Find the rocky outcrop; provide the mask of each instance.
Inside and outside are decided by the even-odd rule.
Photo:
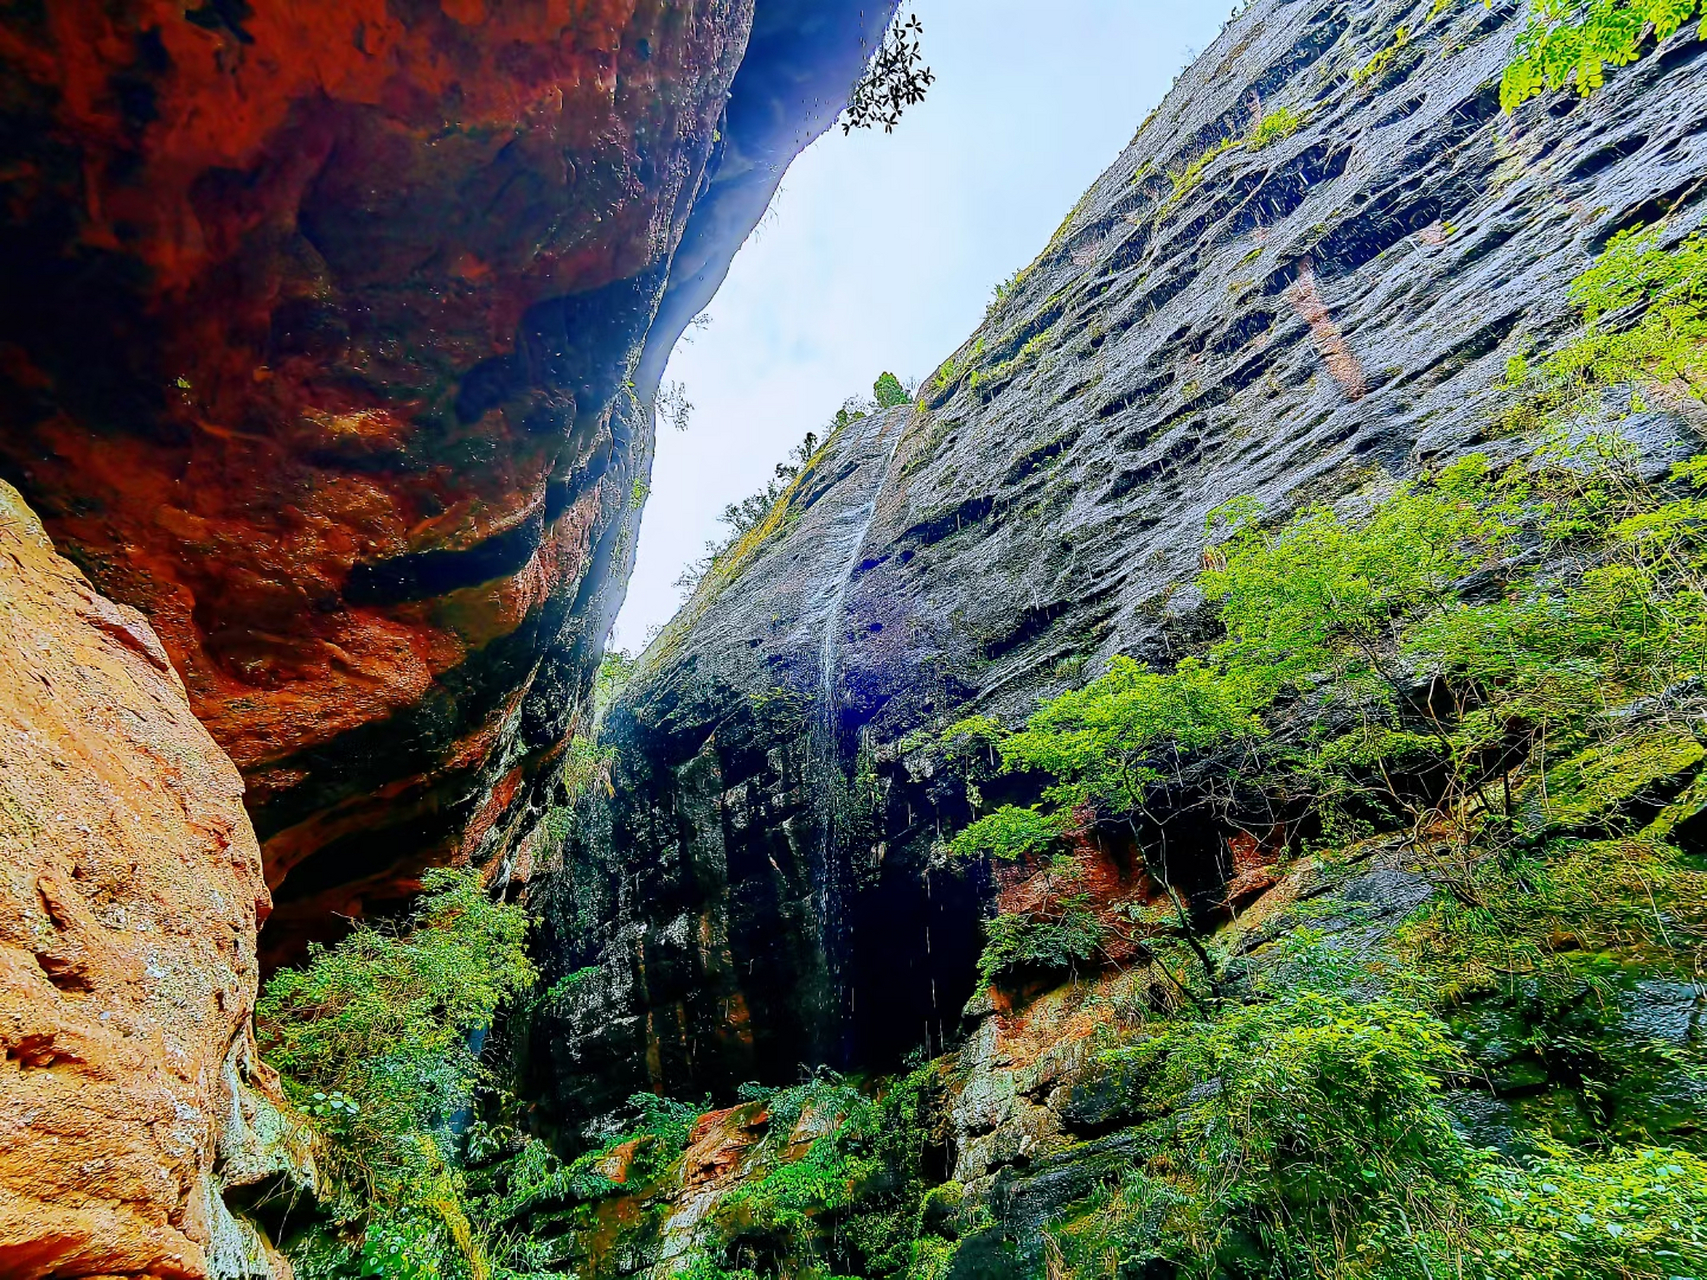
[[[1154,1088],[1169,1035],[1191,1026],[1167,961],[1139,953],[1023,993],[997,988],[973,998],[954,1048],[901,1076],[850,1081],[819,1070],[789,1089],[745,1088],[742,1103],[700,1116],[667,1151],[656,1131],[605,1139],[586,1159],[602,1180],[537,1179],[528,1221],[551,1235],[555,1254],[586,1280],[671,1280],[694,1267],[786,1275],[806,1260],[836,1274],[941,1276],[961,1280],[1054,1274],[1175,1273],[1175,1264],[1146,1256],[1130,1237],[1074,1272],[1049,1261],[1114,1187],[1152,1177],[1167,1187],[1169,1137],[1183,1127],[1180,1112],[1214,1094],[1214,1080],[1168,1100]],[[1691,1067],[1707,1044],[1700,1018],[1704,997],[1684,974],[1639,973],[1638,965],[1616,984],[1552,998],[1574,1008],[1565,1027],[1534,1019],[1538,974],[1477,996],[1452,1010],[1453,1029],[1474,1062],[1443,1095],[1451,1117],[1476,1144],[1513,1156],[1535,1155],[1559,1141],[1594,1150],[1606,1143],[1696,1145],[1707,1089]],[[1226,995],[1243,1009],[1305,990],[1378,1003],[1394,999],[1393,979],[1413,962],[1408,928],[1442,891],[1416,871],[1404,837],[1386,837],[1294,860],[1214,934]],[[1646,1045],[1647,1064],[1631,1070],[1633,1045]]]
[[[71,1],[10,9],[0,25],[5,83],[0,266],[0,464],[101,591],[145,613],[185,681],[195,711],[243,772],[277,907],[265,950],[276,960],[336,927],[334,918],[395,905],[427,862],[516,856],[537,810],[536,793],[577,710],[625,582],[650,458],[651,394],[674,339],[707,299],[795,153],[831,122],[894,6],[774,0],[561,4],[532,0],[293,0],[259,4]]]
[[[790,517],[772,541],[720,572],[724,593],[689,605],[692,627],[672,626],[632,688],[607,715],[604,740],[618,748],[610,793],[600,790],[583,805],[562,866],[537,897],[547,958],[570,969],[598,965],[557,1014],[536,1024],[524,1055],[543,1092],[572,1101],[566,1116],[585,1120],[642,1087],[669,1092],[793,1078],[802,1063],[843,1064],[869,1053],[894,1058],[927,1038],[940,1045],[970,990],[967,956],[976,952],[977,896],[955,877],[939,874],[927,890],[920,862],[884,856],[868,777],[845,777],[837,730],[823,713],[820,661],[835,662],[841,650],[836,598],[861,552],[884,462],[907,429],[907,409],[879,413],[852,423],[802,474],[790,497]],[[851,849],[844,837],[857,829],[864,842]],[[854,937],[883,944],[853,948]]]
[[[184,686],[143,616],[100,595],[53,547],[17,492],[0,482],[0,1044],[0,1272],[15,1277],[102,1275],[188,1277],[267,1274],[274,1261],[259,1236],[226,1209],[224,1190],[305,1166],[293,1126],[273,1107],[277,1084],[255,1057],[249,1025],[257,983],[256,927],[270,907],[256,838],[243,808],[241,778],[191,711]],[[267,1143],[255,1141],[257,1123],[271,1132]]]
[[[582,802],[547,914],[553,965],[597,969],[574,1008],[532,1026],[533,1087],[572,1125],[634,1087],[723,1091],[752,1074],[789,1079],[798,1060],[886,1067],[912,1046],[940,1047],[973,983],[979,914],[998,888],[952,873],[932,858],[940,831],[965,822],[965,792],[907,737],[972,709],[1015,720],[1120,652],[1164,663],[1206,627],[1195,588],[1208,512],[1232,497],[1255,496],[1271,513],[1373,490],[1476,448],[1497,454],[1526,447],[1495,427],[1506,359],[1554,344],[1575,324],[1566,285],[1617,230],[1669,214],[1675,235],[1699,224],[1707,202],[1707,45],[1684,33],[1583,99],[1562,93],[1502,115],[1497,86],[1521,21],[1520,4],[1255,0],[1196,62],[966,344],[925,385],[919,406],[856,421],[829,441],[768,522],[707,582],[657,641],[604,721],[602,741],[615,752],[611,791]],[[1262,836],[1200,823],[1185,834],[1200,902],[1262,891]],[[1696,426],[1657,411],[1625,424],[1661,460]]]

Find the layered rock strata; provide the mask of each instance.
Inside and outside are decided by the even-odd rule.
[[[764,527],[709,579],[652,648],[604,721],[602,741],[615,752],[611,790],[583,801],[554,892],[552,962],[564,972],[596,966],[574,1008],[531,1028],[536,1088],[571,1126],[634,1087],[722,1094],[753,1073],[790,1080],[796,1061],[886,1067],[912,1046],[940,1046],[973,984],[979,914],[1001,887],[952,874],[932,858],[940,833],[966,821],[965,793],[907,736],[973,710],[1016,721],[1120,652],[1163,664],[1207,632],[1196,589],[1208,513],[1231,498],[1253,496],[1273,513],[1369,493],[1476,448],[1499,456],[1527,447],[1496,428],[1507,359],[1553,346],[1577,324],[1566,287],[1616,231],[1669,216],[1668,236],[1686,235],[1707,208],[1707,45],[1685,32],[1584,98],[1559,93],[1502,115],[1497,86],[1523,18],[1521,5],[1256,0],[1192,66],[973,336],[926,384],[919,407],[855,422],[830,441]],[[1202,824],[1175,850],[1200,906],[1262,890],[1272,835]],[[1655,411],[1624,424],[1658,462],[1676,456],[1699,422]]]
[[[271,1104],[278,1088],[255,1059],[249,1025],[257,983],[256,926],[270,906],[257,841],[242,805],[241,777],[196,718],[163,646],[140,613],[102,597],[53,547],[17,492],[0,482],[0,1045],[0,1273],[16,1277],[111,1275],[181,1278],[266,1272],[274,1263],[261,1238],[227,1211],[221,1192],[302,1165],[306,1152],[281,1160],[290,1133]]]
[[[348,916],[395,906],[429,861],[522,859],[538,788],[577,708],[626,578],[649,462],[652,391],[674,338],[707,299],[795,153],[831,122],[894,6],[768,0],[563,4],[548,0],[280,0],[264,4],[69,1],[12,7],[0,22],[3,211],[0,215],[0,465],[104,593],[144,611],[185,680],[195,711],[242,770],[278,908],[266,950],[281,959]]]

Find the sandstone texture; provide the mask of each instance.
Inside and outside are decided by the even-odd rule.
[[[222,1189],[279,1171],[278,1151],[267,1154],[240,1121],[266,1116],[279,1146],[290,1130],[271,1102],[277,1089],[255,1059],[249,1025],[257,983],[256,928],[270,906],[257,841],[242,804],[243,781],[192,710],[161,643],[139,612],[105,599],[52,545],[16,491],[0,482],[0,1044],[0,1273],[10,1277],[145,1276],[169,1278],[266,1273],[266,1247],[224,1207]]]
[[[0,296],[0,466],[102,593],[144,612],[184,680],[195,712],[242,771],[278,909],[262,950],[277,961],[336,931],[335,917],[398,906],[428,862],[478,860],[497,868],[523,844],[625,583],[650,458],[652,393],[674,338],[710,296],[793,156],[832,121],[894,6],[795,0],[270,0],[266,3],[61,0],[10,6],[0,18]]]
[[[1616,231],[1669,216],[1667,236],[1687,235],[1707,210],[1707,44],[1682,34],[1584,98],[1558,93],[1503,115],[1497,92],[1524,6],[1366,0],[1254,0],[1193,65],[969,340],[921,389],[921,404],[855,421],[831,439],[763,530],[709,578],[652,647],[602,723],[614,789],[585,798],[548,899],[549,961],[566,972],[598,966],[575,1007],[530,1027],[534,1088],[571,1127],[636,1087],[724,1094],[744,1078],[791,1079],[797,1061],[891,1068],[908,1049],[951,1042],[973,984],[981,914],[1005,887],[941,865],[932,848],[969,818],[963,788],[907,736],[976,710],[1015,722],[1119,653],[1162,662],[1207,632],[1196,590],[1209,511],[1246,495],[1278,514],[1315,501],[1356,501],[1475,448],[1499,455],[1528,447],[1494,426],[1508,357],[1550,349],[1576,326],[1566,287]],[[1264,833],[1222,829],[1194,825],[1180,875],[1201,905],[1249,900],[1269,886]],[[1695,448],[1698,420],[1654,411],[1624,424],[1656,465]],[[1259,147],[1247,141],[1262,118],[1289,110],[1297,130]]]

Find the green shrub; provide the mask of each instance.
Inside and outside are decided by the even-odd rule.
[[[803,1084],[777,1090],[743,1085],[742,1096],[765,1102],[771,1123],[758,1155],[765,1174],[725,1195],[715,1212],[727,1241],[723,1265],[754,1261],[780,1254],[793,1260],[794,1274],[830,1278],[838,1274],[885,1280],[932,1275],[930,1259],[943,1252],[919,1245],[921,1208],[928,1188],[922,1162],[933,1122],[935,1068],[927,1066],[893,1081],[875,1098],[855,1083],[825,1069]],[[810,1114],[814,1136],[801,1154],[794,1144],[801,1117]]]
[[[631,679],[638,665],[636,656],[622,649],[606,650],[595,675],[593,694],[594,717],[595,722],[623,690]]]
[[[1017,972],[1064,974],[1093,959],[1105,941],[1106,929],[1091,909],[1089,895],[1080,891],[1034,911],[998,915],[985,923],[987,941],[978,961],[979,976],[987,984]]]
[[[1379,80],[1387,71],[1400,54],[1410,43],[1413,33],[1409,25],[1401,25],[1395,30],[1394,39],[1353,72],[1353,83],[1361,87]]]
[[[1588,1160],[1564,1150],[1520,1168],[1493,1162],[1484,1163],[1475,1182],[1492,1219],[1478,1230],[1469,1249],[1477,1267],[1496,1280],[1578,1280],[1585,1277],[1654,1280],[1700,1274],[1707,1265],[1707,1161],[1692,1153],[1668,1149],[1640,1149]]]
[[[451,1115],[466,1105],[482,1072],[467,1040],[471,1031],[489,1026],[499,1005],[527,989],[535,973],[524,952],[528,922],[521,908],[490,899],[475,872],[432,869],[423,876],[424,896],[416,911],[400,927],[359,921],[349,936],[332,948],[313,947],[305,966],[280,970],[269,980],[257,1006],[256,1025],[264,1057],[282,1075],[289,1098],[306,1109],[314,1108],[319,1094],[346,1096],[355,1107],[321,1119],[332,1171],[358,1203],[403,1204],[423,1169],[435,1167],[448,1136],[423,1144],[420,1135],[441,1135]]]
[[[1150,1156],[1055,1235],[1065,1256],[1079,1261],[1078,1275],[1104,1274],[1117,1261],[1167,1260],[1191,1275],[1410,1275],[1418,1240],[1461,1231],[1474,1156],[1452,1126],[1442,1099],[1441,1083],[1465,1064],[1443,1025],[1422,1013],[1379,1001],[1357,1005],[1325,992],[1294,992],[1277,1001],[1234,1008],[1215,1018],[1181,1024],[1113,1056],[1139,1062],[1146,1105],[1164,1116],[1147,1128],[1153,1136]]]
[[[992,317],[1010,297],[1016,292],[1027,276],[1030,268],[1017,269],[1010,277],[994,286],[991,297],[986,306],[986,319]],[[952,359],[944,368],[944,375],[952,363]]]
[[[490,1026],[499,1006],[525,991],[535,976],[524,950],[528,923],[522,908],[490,899],[475,872],[435,868],[423,876],[424,897],[409,918],[397,925],[360,922],[335,948],[312,947],[304,967],[280,970],[268,981],[257,1006],[256,1027],[264,1058],[280,1072],[288,1098],[311,1114],[322,1138],[320,1164],[330,1180],[325,1200],[338,1231],[312,1230],[296,1247],[304,1277],[481,1275],[488,1270],[483,1236],[471,1222],[463,1182],[456,1168],[450,1118],[470,1105],[484,1073],[470,1045],[470,1032]]]
[[[1304,116],[1288,108],[1281,108],[1263,115],[1246,140],[1247,149],[1254,152],[1290,137],[1297,133],[1305,122]]]
[[[1707,928],[1707,874],[1688,866],[1676,850],[1654,840],[1628,839],[1611,841],[1557,840],[1507,860],[1485,859],[1475,864],[1459,894],[1439,897],[1401,932],[1397,941],[1411,968],[1406,978],[1417,995],[1449,1003],[1535,979],[1562,995],[1573,996],[1595,979],[1595,959],[1610,952],[1639,954],[1689,973],[1701,951],[1699,939]]]
[[[1327,992],[1295,991],[1271,1002],[1231,1008],[1212,1018],[1177,1025],[1108,1056],[1130,1065],[1150,1114],[1142,1160],[1075,1208],[1049,1233],[1064,1275],[1087,1279],[1162,1261],[1193,1277],[1307,1276],[1425,1280],[1450,1275],[1553,1280],[1690,1275],[1707,1261],[1707,1162],[1687,1152],[1649,1148],[1591,1157],[1561,1148],[1540,1159],[1516,1164],[1466,1145],[1447,1110],[1445,1088],[1469,1066],[1442,1024],[1423,1013],[1382,1000],[1354,1003]]]
[[[879,409],[894,408],[908,404],[911,399],[908,391],[894,374],[886,371],[875,382],[873,388],[874,401]]]
[[[560,773],[563,785],[571,803],[590,793],[602,791],[608,796],[612,794],[611,769],[615,759],[614,748],[599,748],[594,741],[582,736],[573,736],[566,745]]]
[[[1574,81],[1578,93],[1586,96],[1604,84],[1605,66],[1625,66],[1640,57],[1643,40],[1651,26],[1659,40],[1669,37],[1701,11],[1700,0],[1536,0],[1528,24],[1518,37],[1517,56],[1505,72],[1501,84],[1501,103],[1508,112],[1545,89],[1555,91]],[[1707,40],[1707,15],[1703,14],[1698,37]]]

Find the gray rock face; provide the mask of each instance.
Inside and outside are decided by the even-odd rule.
[[[650,650],[603,726],[615,754],[614,794],[582,805],[550,908],[552,965],[599,967],[598,994],[573,1020],[542,1019],[529,1030],[551,1049],[536,1086],[568,1121],[635,1085],[721,1092],[748,1075],[790,1076],[800,1060],[886,1065],[915,1045],[940,1046],[971,989],[979,912],[991,889],[932,865],[938,832],[965,819],[963,796],[900,743],[906,733],[972,709],[1015,720],[1122,652],[1162,663],[1205,632],[1195,578],[1209,512],[1244,494],[1276,512],[1370,493],[1471,450],[1515,453],[1522,441],[1496,438],[1495,409],[1508,357],[1557,344],[1575,325],[1565,288],[1614,232],[1671,213],[1670,234],[1687,234],[1707,206],[1707,44],[1679,37],[1589,98],[1555,95],[1503,116],[1497,86],[1521,21],[1521,5],[1374,1],[1256,0],[1191,68],[979,329],[927,385],[921,405],[857,421],[828,443],[763,534],[705,585]],[[1655,417],[1630,426],[1661,457],[1686,424]],[[1260,147],[1245,138],[1282,110],[1302,120],[1296,131]]]

